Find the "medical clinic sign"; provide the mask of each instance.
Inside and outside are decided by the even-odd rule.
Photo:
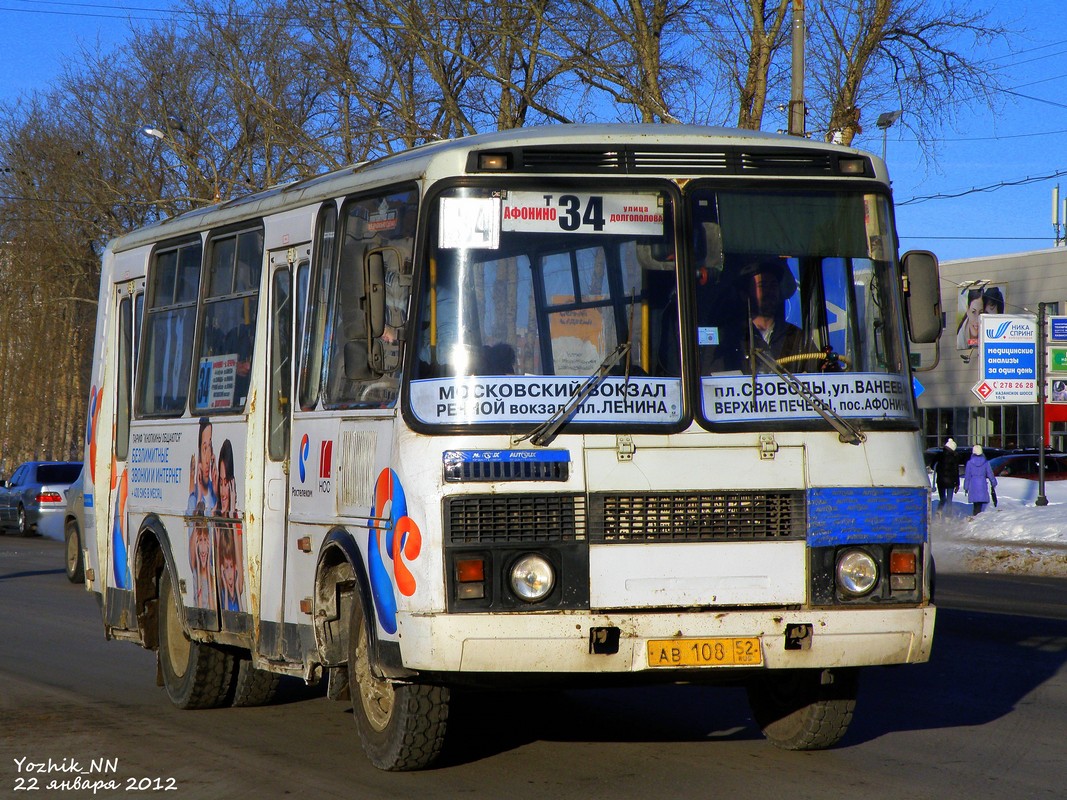
[[[971,390],[986,403],[1037,403],[1037,322],[1034,316],[984,314],[981,318],[980,341],[982,378]]]

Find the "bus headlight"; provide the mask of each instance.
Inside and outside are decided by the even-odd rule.
[[[527,602],[538,602],[545,599],[551,592],[555,584],[555,572],[550,562],[544,556],[534,553],[529,553],[518,558],[511,566],[509,576],[509,582],[512,592],[519,598]]]
[[[873,589],[878,580],[878,568],[875,559],[869,554],[862,550],[855,549],[846,551],[839,556],[836,568],[836,581],[839,588],[846,594],[857,597],[867,594]]]

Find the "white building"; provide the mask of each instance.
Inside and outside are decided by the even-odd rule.
[[[949,435],[963,448],[978,444],[993,448],[1038,447],[1040,418],[1038,404],[986,404],[971,390],[981,379],[981,360],[977,340],[977,327],[968,328],[968,308],[972,322],[977,323],[976,311],[1036,316],[1043,301],[1047,315],[1063,314],[1067,308],[1067,246],[1028,252],[942,262],[941,267],[941,290],[945,324],[940,345],[940,358],[932,371],[915,373],[924,390],[919,399],[927,447],[942,445]],[[1067,403],[1046,404],[1046,442],[1061,450],[1067,449]],[[921,368],[935,364],[935,347],[926,345],[914,348],[921,358]]]

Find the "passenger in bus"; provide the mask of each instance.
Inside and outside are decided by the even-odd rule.
[[[786,320],[786,303],[797,291],[796,280],[784,260],[777,258],[750,260],[734,275],[733,284],[735,305],[740,317],[729,332],[723,332],[723,339],[716,355],[725,370],[751,371],[750,354],[751,346],[761,349],[781,364],[796,365],[789,368],[816,369],[823,358],[813,340],[798,327]],[[810,359],[797,358],[810,353]]]

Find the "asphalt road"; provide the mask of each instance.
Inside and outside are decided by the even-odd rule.
[[[385,774],[372,769],[360,754],[348,703],[334,702],[294,682],[279,703],[267,707],[185,712],[173,709],[155,683],[155,656],[129,643],[105,641],[95,601],[65,579],[60,542],[4,536],[0,539],[0,797],[48,798],[157,796],[180,798],[499,798],[541,800],[563,798],[749,798],[794,800],[854,797],[962,800],[1063,797],[1067,778],[1067,579],[939,575],[939,611],[933,659],[926,665],[871,669],[863,673],[855,721],[839,748],[822,753],[785,753],[764,742],[751,720],[742,689],[692,685],[471,697],[454,712],[444,765],[419,774]]]

